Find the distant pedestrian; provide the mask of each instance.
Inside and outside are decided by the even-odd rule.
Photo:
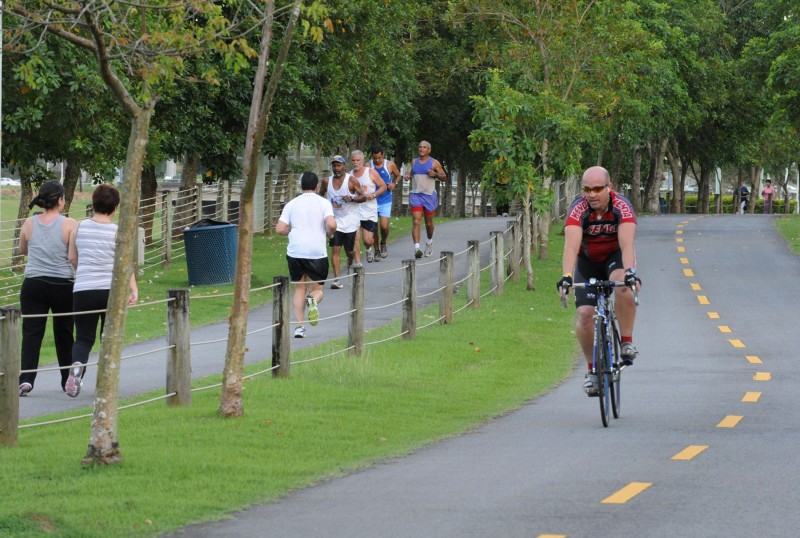
[[[80,393],[83,378],[88,357],[96,340],[97,326],[99,321],[101,336],[104,328],[105,312],[96,312],[106,310],[111,287],[113,270],[116,254],[116,238],[118,227],[112,220],[120,201],[119,191],[110,184],[103,183],[96,188],[92,195],[93,216],[80,222],[72,233],[69,251],[69,259],[76,271],[75,282],[73,290],[73,306],[76,334],[72,352],[72,367],[64,389],[68,396],[75,397]],[[129,307],[135,305],[138,300],[138,289],[134,273],[130,278],[128,302]],[[80,314],[80,312],[92,312],[87,314]]]
[[[317,175],[311,172],[304,172],[301,178],[301,194],[287,203],[283,209],[276,225],[276,233],[289,238],[287,249],[287,260],[291,281],[296,284],[293,296],[293,309],[298,325],[294,333],[295,338],[305,338],[305,308],[308,307],[308,321],[312,326],[317,325],[319,318],[318,304],[322,302],[324,295],[323,281],[328,277],[328,261],[326,239],[332,237],[336,229],[336,223],[331,202],[316,193],[319,183]]]
[[[431,256],[434,232],[434,216],[438,207],[438,197],[435,187],[435,180],[443,181],[446,177],[443,169],[439,162],[430,156],[431,146],[428,141],[421,141],[418,148],[419,157],[413,161],[411,168],[407,175],[407,179],[411,180],[411,190],[409,204],[411,208],[413,220],[412,227],[412,239],[414,243],[415,257],[420,258],[424,255],[420,247],[420,230],[422,219],[424,215],[427,239],[424,253],[426,257]]]
[[[402,180],[402,176],[395,163],[384,158],[384,150],[380,145],[376,145],[371,148],[372,159],[367,165],[377,172],[386,185],[387,189],[377,199],[379,221],[380,251],[380,256],[385,259],[388,255],[387,240],[390,230],[390,222],[393,199],[393,191]]]
[[[24,272],[25,277],[20,290],[20,303],[22,322],[21,370],[37,370],[39,362],[41,347],[47,323],[46,313],[63,314],[72,312],[72,300],[74,273],[68,258],[71,234],[77,224],[74,219],[61,215],[65,202],[65,190],[58,181],[45,181],[29,205],[29,209],[39,205],[45,212],[27,218],[20,229],[19,253],[28,257]],[[73,316],[54,315],[52,319],[54,341],[59,366],[63,368],[72,364],[73,330]],[[19,374],[19,395],[24,397],[33,389],[36,372]],[[68,377],[68,369],[61,369],[61,386],[63,390]]]
[[[763,214],[771,214],[773,211],[773,206],[774,200],[775,190],[770,179],[767,179],[765,186],[762,190],[761,194],[763,198]]]
[[[734,198],[736,199],[738,195],[738,213],[743,214],[749,208],[748,201],[749,191],[744,184],[737,188],[734,192]]]

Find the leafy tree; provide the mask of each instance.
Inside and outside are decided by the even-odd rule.
[[[107,464],[121,461],[117,430],[117,408],[120,358],[127,310],[127,287],[132,273],[141,175],[143,169],[151,119],[162,90],[171,87],[184,65],[185,58],[213,46],[226,51],[233,67],[237,62],[244,62],[249,49],[242,40],[221,41],[231,30],[230,21],[222,17],[220,5],[198,0],[187,0],[179,4],[157,3],[124,4],[103,1],[56,4],[35,1],[6,1],[6,12],[18,19],[19,24],[14,30],[14,39],[49,32],[91,53],[104,82],[131,122],[124,170],[117,247],[103,339],[99,355],[97,394],[89,446],[84,464]]]

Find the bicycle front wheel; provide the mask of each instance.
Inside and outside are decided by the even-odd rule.
[[[611,319],[611,340],[609,348],[611,351],[611,369],[609,390],[611,397],[612,414],[615,419],[619,418],[621,411],[621,377],[620,340],[618,331],[615,323]]]
[[[609,388],[610,384],[610,366],[604,321],[598,317],[595,323],[595,370],[598,382],[598,398],[600,407],[601,419],[604,427],[608,427],[611,402],[611,397]]]

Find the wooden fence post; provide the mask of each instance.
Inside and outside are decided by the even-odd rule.
[[[411,259],[406,259],[402,263],[405,268],[403,283],[403,296],[402,319],[401,330],[404,339],[413,339],[416,335],[416,316],[417,304],[415,260]]]
[[[0,444],[7,446],[16,446],[18,438],[19,408],[20,344],[19,340],[20,328],[20,309],[6,307],[0,309]]]
[[[468,265],[469,277],[467,281],[467,298],[471,308],[480,308],[480,242],[477,240],[471,240],[467,242],[469,247],[468,256]]]
[[[504,292],[505,270],[504,246],[504,237],[503,232],[495,231],[490,233],[492,239],[491,244],[491,256],[492,260],[490,272],[493,281],[491,286],[493,295],[502,295]]]
[[[167,269],[171,266],[172,252],[174,211],[173,206],[173,191],[169,190],[164,192],[164,205],[162,223],[162,242],[163,240],[162,265],[162,269]]]
[[[170,347],[167,352],[166,393],[176,393],[167,398],[167,404],[171,407],[187,407],[191,405],[191,359],[190,336],[190,309],[189,290],[185,289],[168,290],[167,317],[167,342]]]
[[[453,313],[453,267],[454,253],[449,251],[441,252],[439,283],[441,289],[440,293],[439,310],[439,317],[442,318],[441,323],[446,324],[452,323]]]
[[[359,356],[363,353],[364,341],[364,309],[365,287],[365,271],[363,267],[353,267],[354,275],[350,297],[350,307],[351,311],[348,326],[348,347],[352,347],[349,355]]]
[[[517,281],[520,276],[520,251],[520,232],[517,220],[507,220],[509,231],[509,260],[510,272],[512,281]]]
[[[291,296],[289,282],[289,278],[285,276],[274,276],[273,281],[276,285],[273,292],[273,317],[272,344],[272,366],[277,368],[273,370],[273,377],[288,377],[290,373],[290,314]]]

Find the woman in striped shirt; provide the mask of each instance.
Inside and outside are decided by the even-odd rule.
[[[115,256],[115,244],[117,225],[112,219],[120,200],[119,191],[109,184],[102,184],[95,189],[92,198],[93,216],[79,223],[74,232],[73,239],[70,243],[69,260],[76,269],[75,283],[73,289],[73,306],[76,334],[72,352],[72,366],[65,388],[67,395],[75,398],[80,392],[86,362],[96,339],[97,325],[99,320],[102,334],[110,289]],[[138,291],[134,273],[131,277],[128,304],[135,305],[138,299]],[[89,311],[93,313],[78,314]]]

